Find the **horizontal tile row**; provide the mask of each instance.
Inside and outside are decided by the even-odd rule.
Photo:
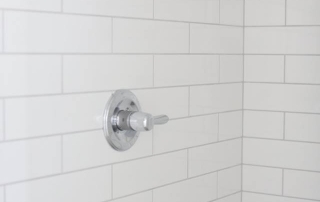
[[[274,139],[283,139],[297,141],[316,142],[320,142],[319,132],[320,128],[320,115],[314,114],[289,113],[277,112],[255,111],[248,111],[244,110],[244,136],[249,137],[267,138]]]
[[[243,39],[243,28],[215,25],[191,24],[189,29],[189,23],[128,19],[101,17],[58,14],[38,13],[14,11],[4,11],[4,51],[10,53],[112,53],[189,53],[190,50],[193,53],[242,53]],[[18,26],[15,22],[20,22]]]
[[[94,1],[86,0],[79,1],[73,0],[66,0],[61,2],[60,0],[47,0],[43,1],[39,0],[29,0],[25,1],[19,0],[2,0],[0,3],[0,8],[9,9],[35,10],[40,11],[49,11],[82,14],[97,15],[116,16],[140,18],[159,19],[181,21],[223,24],[239,25],[239,26],[243,24],[243,0],[204,0],[200,1],[184,0],[171,1],[167,0],[129,0],[119,1],[115,0],[107,1],[92,0]]]
[[[263,110],[285,111],[290,112],[320,113],[320,86],[312,85],[302,85],[280,84],[273,84],[251,83],[244,83],[244,109]]]
[[[246,55],[245,58],[245,66],[244,64],[245,72],[244,81],[253,82],[274,82],[301,83],[316,84],[320,84],[320,56],[282,56],[260,55]]]
[[[38,95],[63,93],[83,92],[112,90],[126,88],[150,88],[154,86],[159,87],[167,86],[190,85],[209,84],[223,82],[242,82],[243,61],[243,56],[237,55],[223,55],[219,56],[209,55],[158,55],[154,56],[150,55],[75,55],[69,56],[47,55],[38,56],[34,55],[0,55],[0,77],[3,81],[0,85],[0,96],[15,96]],[[113,75],[121,75],[121,79],[109,75],[111,71]]]
[[[291,198],[280,196],[269,195],[253,193],[244,192],[242,193],[243,197],[243,202],[258,202],[256,201],[265,202],[315,202],[312,200],[307,200],[296,198]]]
[[[243,170],[243,190],[250,192],[261,193],[275,195],[281,195],[289,197],[303,198],[308,199],[319,200],[320,196],[317,188],[320,186],[320,173],[281,169],[277,168],[273,168],[254,166],[250,166],[244,165]]]
[[[295,142],[276,140],[257,139],[249,138],[244,138],[243,143],[243,163],[245,164],[267,166],[283,168],[296,169],[314,171],[320,171],[320,162],[314,159],[319,159],[320,151],[320,144],[311,143]]]
[[[320,13],[319,15],[320,4],[318,0],[246,0],[245,7],[245,25],[250,26],[256,26],[279,25],[320,25]]]
[[[105,104],[111,95],[111,93],[93,93],[83,94],[61,95],[6,99],[5,104],[5,132],[6,140],[27,138],[34,137],[57,134],[97,129],[102,128],[102,117]],[[189,93],[188,87],[184,87],[161,89],[135,90],[134,93],[138,96],[144,111],[154,114],[158,114],[162,113],[167,114],[170,118],[187,117],[189,108],[191,109],[191,115],[197,115],[215,113],[242,109],[241,101],[242,99],[242,84],[223,84],[208,86],[200,86],[190,87],[191,93],[190,95],[191,101],[190,107],[188,101]],[[201,97],[208,96],[207,91],[215,102],[204,103]],[[216,99],[216,93],[221,93],[220,99]],[[16,123],[19,123],[19,127],[16,127]]]
[[[320,26],[312,26],[310,27],[245,27],[245,53],[248,54],[303,54],[320,54]]]

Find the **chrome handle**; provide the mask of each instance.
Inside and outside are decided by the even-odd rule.
[[[125,130],[133,130],[138,132],[149,131],[153,129],[154,125],[164,124],[168,122],[169,121],[169,117],[165,115],[154,116],[154,117],[150,114],[142,112],[122,111],[120,111],[117,116],[116,119],[116,125],[118,129],[122,131]]]

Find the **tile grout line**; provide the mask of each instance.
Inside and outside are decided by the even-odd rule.
[[[243,138],[248,139],[264,140],[269,141],[276,141],[287,142],[296,143],[309,144],[313,144],[320,145],[320,142],[315,142],[295,140],[282,139],[268,138],[256,137],[246,136]]]
[[[319,200],[307,198],[294,197],[285,195],[281,196],[283,195],[279,195],[267,193],[259,192],[249,191],[245,191],[243,192],[254,194],[258,194],[270,196],[283,197],[292,199],[296,199],[307,200],[309,202],[313,201],[315,202],[319,202]]]
[[[290,168],[284,167],[286,168],[282,167],[270,166],[263,165],[251,164],[247,164],[247,163],[243,165],[247,166],[260,167],[267,168],[282,169],[294,171],[304,172],[315,173],[320,174],[320,171],[305,170],[301,169],[296,169]]]
[[[218,197],[215,199],[211,201],[208,202],[215,202],[222,199],[235,195],[240,193],[241,195],[241,191],[237,191],[237,192],[232,193],[222,197],[218,198]]]
[[[187,149],[195,149],[193,148],[208,146],[213,145],[224,142],[236,140],[240,139],[239,137],[237,138],[231,139],[218,142],[213,142],[201,145],[193,146],[194,147],[180,149],[152,155],[149,155],[132,159],[127,160],[118,162],[114,162],[96,166],[86,167],[88,168],[77,169],[61,173],[58,173],[39,177],[23,180],[0,184],[0,186],[12,185],[27,182],[38,180],[45,179],[58,176],[62,176],[74,173],[82,172],[94,169],[103,168],[101,167],[115,166],[115,165],[127,163],[141,160],[145,159],[164,155],[168,155],[174,153],[185,151]],[[222,170],[223,170],[237,166],[241,165],[242,164],[238,164],[236,165],[221,169]],[[188,177],[191,178],[197,177],[195,176],[193,177]],[[204,175],[209,173],[204,173],[206,174],[201,174]],[[213,172],[208,172],[211,173]]]

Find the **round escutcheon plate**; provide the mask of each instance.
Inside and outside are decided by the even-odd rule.
[[[120,151],[125,151],[131,148],[135,143],[139,135],[139,132],[131,130],[120,131],[116,125],[116,118],[120,110],[121,111],[141,111],[140,105],[135,95],[128,90],[117,90],[111,97],[108,102],[105,108],[104,115],[104,133],[105,137],[109,143],[115,150]]]

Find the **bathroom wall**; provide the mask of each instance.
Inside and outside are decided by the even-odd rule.
[[[320,200],[320,60],[320,0],[245,0],[245,48],[244,69],[244,125],[243,188],[243,202],[308,202]]]
[[[107,202],[206,202],[210,201],[229,202],[241,202],[241,190],[243,79],[243,0],[45,0],[0,0],[0,178],[0,202]],[[155,114],[166,114],[172,119],[167,125],[157,126],[153,132],[142,133],[135,146],[127,152],[115,152],[105,141],[102,129],[102,116],[105,104],[115,89],[132,89],[138,97],[144,111]],[[317,86],[277,84],[276,91],[285,88],[298,88],[302,93],[319,91]],[[286,134],[287,138],[309,141],[318,141],[314,133],[317,126],[313,125],[308,137],[302,137],[300,133]],[[286,121],[291,121],[311,119],[316,123],[317,115],[286,113]],[[303,104],[301,109],[293,106],[292,111],[311,112],[305,102],[316,102],[314,95],[308,95],[309,99],[294,100]],[[267,109],[266,100],[257,108],[246,101],[246,109]],[[310,77],[299,77],[301,81],[311,82],[313,73],[317,69],[313,66],[309,69]],[[317,151],[318,144],[298,143],[311,151]],[[263,84],[247,84],[246,88],[271,87],[275,86]],[[290,176],[300,174],[295,171],[285,170],[286,180],[293,180]],[[302,169],[316,171],[318,166],[309,162]],[[251,150],[250,141],[268,141],[257,139],[245,139],[246,148]],[[302,63],[317,59],[292,57]],[[273,142],[287,145],[296,144],[291,140]],[[303,172],[301,180],[317,173]],[[312,27],[300,30],[316,33],[317,28]],[[305,125],[287,124],[287,127],[298,127],[301,131]],[[317,49],[314,44],[312,49],[303,48],[306,52],[313,53]],[[290,195],[295,187],[288,187],[284,194]],[[293,74],[301,70],[301,66],[294,66]],[[246,164],[255,164],[246,156]],[[318,40],[316,35],[309,43]],[[298,77],[288,77],[289,81]],[[276,113],[278,117],[284,113]],[[287,22],[297,22],[293,19]]]

